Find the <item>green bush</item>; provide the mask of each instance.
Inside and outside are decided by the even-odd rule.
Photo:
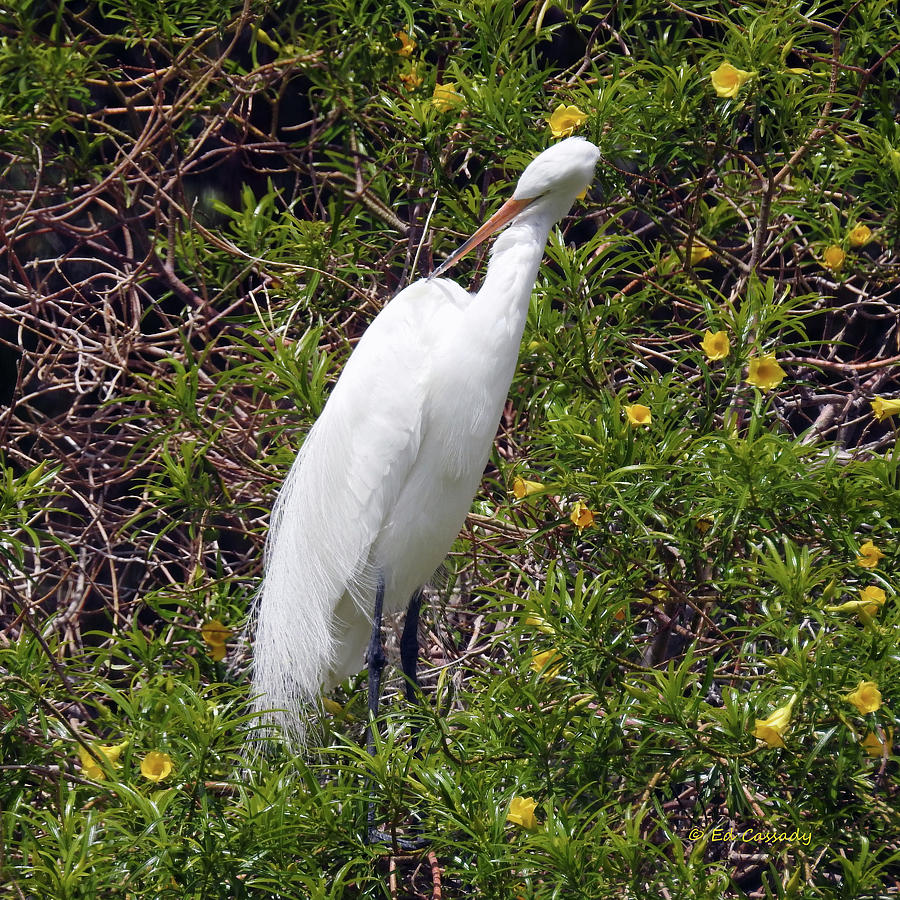
[[[632,4],[489,2],[140,3],[17,3],[0,12],[0,380],[0,573],[4,598],[0,638],[0,879],[13,897],[80,898],[634,897],[890,897],[900,879],[897,736],[900,462],[895,443],[900,256],[900,125],[896,119],[900,22],[888,0],[818,3],[635,0]],[[551,115],[562,105],[602,152],[595,185],[551,239],[530,308],[517,371],[493,458],[465,529],[428,604],[424,705],[411,710],[391,679],[374,758],[361,745],[366,713],[358,679],[340,687],[307,758],[252,753],[242,626],[255,589],[272,496],[358,336],[391,295],[442,259],[506,197],[525,164],[551,141]],[[416,819],[429,847],[411,855],[364,843],[368,799],[389,832],[406,835]],[[477,286],[484,258],[457,267]]]

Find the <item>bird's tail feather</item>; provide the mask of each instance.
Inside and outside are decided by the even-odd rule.
[[[351,506],[344,510],[341,492],[322,490],[338,476],[339,461],[317,450],[322,444],[316,440],[319,423],[311,430],[278,495],[273,511],[265,551],[264,578],[251,612],[250,627],[254,645],[252,671],[253,711],[258,714],[264,735],[280,730],[280,737],[293,748],[304,748],[311,716],[319,709],[322,689],[331,686],[336,654],[334,613],[345,593],[361,603],[372,579],[365,561],[368,555]]]

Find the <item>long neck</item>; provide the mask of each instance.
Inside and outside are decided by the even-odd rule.
[[[476,316],[491,332],[499,326],[500,330],[494,339],[510,344],[514,355],[513,364],[517,355],[531,296],[550,230],[561,215],[558,210],[539,200],[517,217],[495,241],[485,279],[472,306]]]

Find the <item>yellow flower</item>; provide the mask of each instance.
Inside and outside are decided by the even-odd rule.
[[[721,330],[714,333],[706,329],[701,344],[704,353],[710,361],[714,361],[723,359],[729,355],[730,349],[730,342],[725,331]]]
[[[846,255],[842,249],[836,245],[831,245],[825,249],[823,256],[823,265],[827,268],[835,272],[839,272],[842,268],[845,261]]]
[[[421,86],[423,79],[418,70],[418,66],[414,64],[410,66],[406,72],[401,72],[398,77],[403,84],[406,91],[410,92]]]
[[[713,256],[712,250],[704,244],[697,242],[692,242],[690,247],[689,256],[691,266],[695,266],[704,260]]]
[[[544,486],[541,482],[528,480],[516,476],[513,481],[512,491],[516,499],[521,499],[542,490]]]
[[[105,775],[102,768],[84,748],[79,746],[78,751],[81,768],[86,777],[96,780],[105,780]],[[95,750],[99,752],[99,747],[94,747]]]
[[[140,769],[142,776],[154,782],[158,782],[168,777],[172,772],[174,768],[173,762],[171,758],[167,753],[159,751],[150,751],[141,761]]]
[[[856,559],[857,565],[866,568],[871,569],[876,567],[880,559],[884,558],[884,554],[874,545],[873,541],[869,540],[860,547],[860,552]]]
[[[550,625],[541,617],[535,614],[529,614],[526,618],[524,624],[531,626],[544,633],[550,634],[554,634],[554,628]]]
[[[79,745],[78,750],[81,767],[85,775],[93,780],[100,781],[105,779],[104,771],[84,745]],[[128,740],[117,745],[103,745],[95,744],[91,746],[91,750],[114,767],[120,767],[119,759],[123,750],[128,746]]]
[[[881,694],[876,683],[872,681],[862,681],[861,679],[855,691],[846,696],[847,701],[853,704],[861,714],[866,714],[878,710],[881,706]]]
[[[849,245],[853,248],[861,248],[870,242],[872,235],[871,229],[864,224],[858,224],[850,230],[848,237]]]
[[[769,390],[778,386],[786,376],[785,372],[777,363],[774,355],[767,355],[751,359],[749,365],[749,373],[746,382],[762,390]]]
[[[570,521],[581,530],[586,527],[590,527],[594,522],[594,513],[581,501],[577,501],[574,505],[570,514]]]
[[[223,646],[232,635],[232,631],[215,618],[206,622],[201,628],[201,633],[205,641],[211,646]]]
[[[456,90],[457,86],[456,83],[450,82],[444,84],[436,83],[432,97],[432,105],[440,112],[446,112],[461,102],[463,98]]]
[[[787,729],[790,721],[792,708],[796,700],[795,694],[788,703],[774,711],[766,719],[756,719],[753,733],[756,738],[765,742],[770,748],[777,747],[784,747],[783,735]]]
[[[711,82],[718,96],[722,98],[735,98],[744,84],[754,73],[738,69],[728,62],[723,62],[718,68],[711,73]]]
[[[884,605],[886,598],[885,592],[877,586],[872,585],[860,590],[860,599],[847,601],[839,605],[826,606],[825,609],[830,612],[857,612],[863,620],[867,622],[866,616],[870,617],[877,613],[879,608]]]
[[[218,620],[212,619],[205,623],[201,628],[201,633],[204,640],[209,646],[211,658],[216,661],[221,661],[227,654],[226,642],[232,636],[233,632]]]
[[[883,741],[875,732],[868,732],[861,745],[869,756],[876,757],[880,757],[890,754],[893,743],[893,728],[888,727]]]
[[[877,608],[884,605],[886,598],[885,591],[877,586],[871,585],[860,590],[860,594],[861,600],[870,604]],[[876,609],[869,609],[868,612],[874,612]]]
[[[556,138],[562,138],[571,135],[589,116],[573,105],[568,106],[561,104],[553,111],[548,120],[552,136]]]
[[[396,51],[399,56],[404,57],[409,57],[417,46],[415,41],[404,31],[398,31],[394,36],[400,41],[401,47]]]
[[[887,399],[877,396],[874,400],[870,402],[877,421],[882,421],[889,416],[900,414],[900,399]]]
[[[532,830],[538,828],[538,823],[534,814],[536,803],[531,797],[515,797],[511,801],[507,816],[507,821],[514,823],[528,830]]]
[[[553,649],[533,654],[530,666],[532,670],[536,672],[544,678],[553,678],[558,674],[562,666],[561,662],[555,665],[554,664],[557,660],[561,660],[559,651]]]
[[[629,425],[633,427],[648,426],[652,423],[651,411],[647,406],[640,404],[635,404],[631,405],[626,405],[624,408]]]

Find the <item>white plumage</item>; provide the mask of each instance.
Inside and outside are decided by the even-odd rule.
[[[266,550],[264,580],[254,608],[253,705],[265,723],[278,724],[289,743],[303,744],[306,718],[323,691],[364,667],[378,577],[385,579],[384,612],[399,612],[439,566],[461,528],[481,478],[515,367],[531,293],[550,229],[591,181],[599,150],[582,138],[570,138],[547,149],[525,169],[511,201],[439,269],[438,273],[511,217],[512,224],[496,241],[483,287],[474,295],[444,277],[420,280],[400,292],[373,320],[349,359],[291,469],[275,503]]]

